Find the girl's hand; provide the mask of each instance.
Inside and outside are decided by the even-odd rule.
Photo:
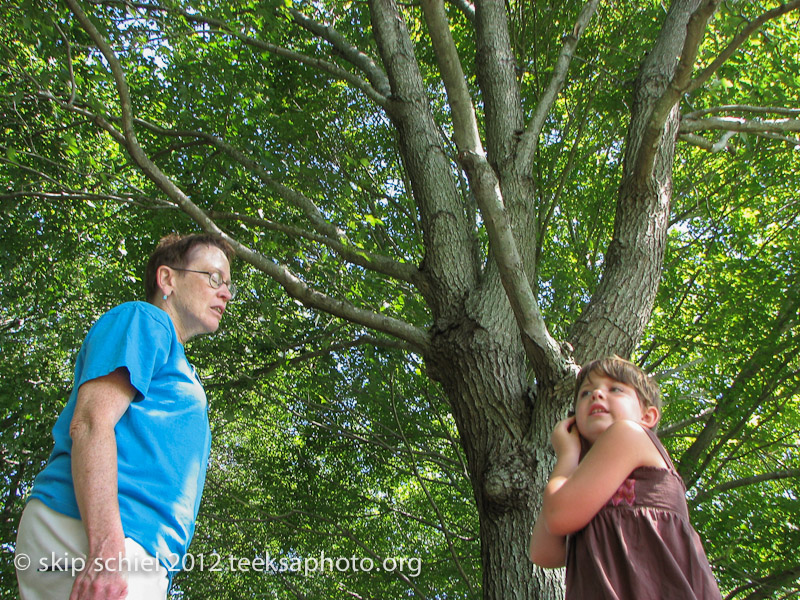
[[[558,424],[553,433],[553,443],[559,456],[543,494],[543,510],[546,520],[547,531],[553,535],[568,535],[585,527],[611,498],[633,471],[640,466],[650,466],[665,468],[666,464],[659,451],[645,430],[645,426],[632,420],[621,419],[611,424],[580,460],[580,440],[574,427],[569,433],[570,418]]]
[[[551,441],[558,459],[569,458],[575,458],[576,465],[580,456],[581,446],[580,436],[577,429],[575,416],[571,416],[559,422],[554,429],[551,436]]]

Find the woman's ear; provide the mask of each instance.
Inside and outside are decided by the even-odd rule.
[[[165,265],[158,266],[156,273],[156,283],[162,294],[167,296],[171,295],[174,289],[175,279],[175,273],[172,269]]]
[[[650,429],[654,428],[660,419],[660,412],[658,408],[654,406],[648,406],[643,410],[641,424],[646,427]]]

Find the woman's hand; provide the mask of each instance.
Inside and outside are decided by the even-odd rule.
[[[92,559],[90,555],[82,572],[77,576],[70,595],[70,600],[121,600],[127,597],[127,581],[121,569],[122,565],[118,565],[118,558],[113,558],[108,562],[99,557]],[[106,569],[101,566],[106,564],[115,565],[110,569]]]

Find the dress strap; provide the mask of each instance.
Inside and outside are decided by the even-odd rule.
[[[669,470],[673,472],[677,472],[672,462],[671,458],[658,437],[655,432],[651,429],[647,427],[642,427],[646,432],[664,460]]]

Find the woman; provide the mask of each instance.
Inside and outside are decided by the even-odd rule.
[[[192,537],[205,477],[211,441],[206,398],[200,380],[185,356],[183,346],[191,337],[216,331],[228,303],[237,292],[230,280],[231,246],[224,241],[205,234],[183,236],[171,235],[162,239],[148,261],[145,276],[146,302],[126,302],[103,315],[89,332],[77,357],[72,395],[52,430],[56,445],[45,468],[36,479],[20,523],[16,548],[17,559],[24,554],[28,560],[16,561],[21,599],[67,598],[71,600],[110,598],[165,598],[173,572],[179,570]]]

